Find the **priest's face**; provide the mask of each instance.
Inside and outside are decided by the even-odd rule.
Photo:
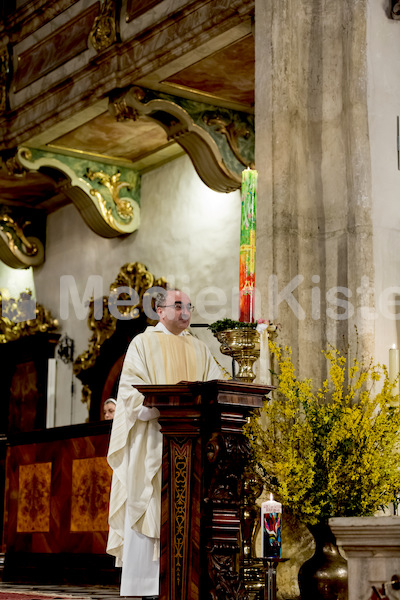
[[[160,316],[160,322],[173,334],[177,335],[189,326],[191,315],[191,307],[190,298],[183,292],[175,290],[167,291],[165,302],[165,306],[158,307],[157,311]]]

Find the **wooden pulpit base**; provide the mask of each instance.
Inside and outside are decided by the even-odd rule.
[[[182,383],[175,385],[137,386],[145,396],[144,405],[157,408],[160,412],[159,420],[164,437],[160,577],[160,600],[245,600],[247,596],[238,568],[240,545],[240,493],[242,475],[250,454],[249,442],[243,433],[243,426],[253,410],[262,407],[265,396],[274,388],[230,381],[215,380],[208,382]]]

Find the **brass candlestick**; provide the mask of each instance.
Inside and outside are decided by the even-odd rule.
[[[242,540],[241,549],[241,572],[248,598],[248,600],[264,600],[264,565],[262,559],[256,558],[255,545],[256,539],[260,526],[260,508],[257,504],[256,501],[263,491],[263,479],[249,466],[244,472],[242,488],[241,517],[241,536]]]

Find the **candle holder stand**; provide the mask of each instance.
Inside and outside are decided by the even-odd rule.
[[[290,559],[285,558],[271,557],[265,558],[265,556],[262,560],[264,565],[265,575],[265,579],[264,596],[263,600],[276,600],[276,575],[277,567],[280,563],[285,562]]]
[[[241,502],[241,559],[240,570],[247,594],[247,600],[264,600],[264,567],[262,559],[256,557],[255,545],[258,532],[260,528],[260,508],[256,502],[263,490],[263,480],[257,473],[253,465],[249,465],[244,472],[242,481]]]

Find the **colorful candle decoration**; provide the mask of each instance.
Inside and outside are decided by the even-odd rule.
[[[242,171],[241,210],[240,260],[239,287],[239,321],[244,322],[254,322],[255,283],[256,223],[257,189],[258,172],[249,168]]]
[[[262,503],[261,508],[261,552],[263,558],[281,558],[282,521],[282,504],[273,500],[273,495],[270,493],[270,500]]]
[[[400,387],[399,376],[399,370],[400,366],[399,361],[399,350],[394,344],[393,347],[389,349],[389,365],[388,374],[390,383],[394,383],[394,386],[392,390],[392,395],[395,396],[399,394]]]

